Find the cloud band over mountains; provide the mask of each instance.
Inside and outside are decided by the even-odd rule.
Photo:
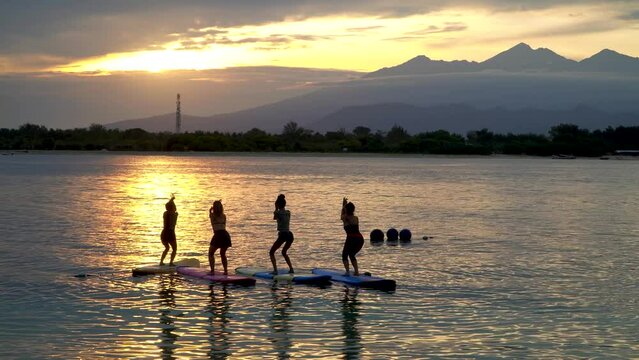
[[[350,17],[365,16],[380,18],[401,18],[445,10],[462,12],[466,9],[480,9],[493,14],[503,12],[526,12],[563,7],[574,7],[576,17],[583,6],[584,12],[591,12],[593,6],[601,6],[601,1],[547,0],[459,0],[437,1],[432,0],[391,2],[378,0],[272,0],[266,5],[262,0],[218,1],[192,0],[188,1],[149,0],[127,1],[122,0],[100,1],[96,0],[47,2],[34,0],[0,1],[0,65],[7,69],[25,63],[34,69],[69,62],[73,60],[112,53],[148,50],[174,39],[176,34],[186,35],[182,49],[198,49],[204,44],[239,44],[253,42],[264,42],[264,48],[276,47],[294,40],[309,42],[327,37],[331,34],[265,34],[259,37],[249,35],[239,39],[230,39],[223,34],[225,28],[262,25],[269,23],[296,21],[317,17],[336,16]],[[575,34],[620,29],[638,20],[639,4],[630,1],[612,0],[605,3],[608,13],[602,13],[597,24],[587,23],[583,26],[564,25],[558,31]],[[406,34],[406,37],[467,30],[468,25],[458,20],[454,25],[430,24],[424,27],[422,34]],[[195,29],[215,28],[209,42],[187,40]]]

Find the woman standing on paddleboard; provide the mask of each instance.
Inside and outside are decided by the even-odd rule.
[[[227,266],[227,261],[226,252],[228,248],[232,246],[230,235],[226,230],[226,218],[221,201],[222,200],[215,200],[213,205],[209,210],[209,217],[214,234],[211,240],[208,254],[211,271],[214,275],[215,259],[214,253],[219,249],[222,263],[224,271],[224,275],[228,275]]]
[[[275,256],[277,249],[283,245],[282,254],[289,268],[289,273],[295,273],[290,259],[287,252],[294,240],[294,234],[289,230],[290,218],[290,211],[285,209],[286,204],[285,195],[279,194],[275,202],[274,220],[277,220],[277,225],[278,235],[277,239],[272,246],[269,253],[273,268],[273,274],[277,275],[278,271]]]
[[[350,276],[349,263],[349,258],[354,270],[353,275],[358,276],[359,274],[357,261],[355,256],[361,249],[363,247],[364,241],[363,237],[359,230],[359,222],[358,217],[354,215],[355,205],[344,197],[342,205],[341,218],[343,222],[347,237],[342,252],[342,259],[345,269],[345,275]]]
[[[170,200],[165,205],[166,210],[163,214],[163,229],[161,233],[161,241],[165,248],[161,257],[160,265],[164,265],[164,260],[168,252],[170,246],[172,249],[169,266],[174,266],[174,259],[176,255],[177,245],[175,230],[178,216],[177,210],[174,201],[175,197],[173,194]]]

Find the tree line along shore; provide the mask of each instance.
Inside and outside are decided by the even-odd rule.
[[[98,150],[121,151],[202,151],[225,152],[309,152],[332,153],[343,152],[484,155],[499,154],[516,155],[549,156],[555,154],[569,154],[577,156],[596,157],[611,153],[620,149],[639,149],[639,126],[626,127],[621,126],[591,131],[572,124],[560,124],[551,128],[547,134],[498,134],[485,129],[468,132],[465,136],[442,130],[411,135],[401,126],[393,126],[388,132],[376,131],[360,126],[350,131],[330,131],[323,134],[300,127],[293,121],[284,126],[281,133],[273,134],[257,129],[241,133],[206,132],[200,131],[180,133],[162,132],[154,133],[139,129],[117,130],[94,124],[86,128],[67,129],[49,129],[41,125],[25,124],[16,129],[0,128],[0,150]]]

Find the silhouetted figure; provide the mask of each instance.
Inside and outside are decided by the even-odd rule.
[[[355,256],[361,249],[363,247],[364,241],[363,237],[359,230],[359,222],[358,217],[354,215],[355,205],[344,197],[342,206],[341,219],[343,222],[347,237],[342,252],[342,259],[345,269],[345,274],[346,276],[350,275],[349,264],[349,258],[353,268],[355,277],[359,275],[357,260]]]
[[[272,246],[269,253],[273,268],[273,274],[277,274],[277,263],[275,257],[275,253],[279,247],[283,245],[282,254],[289,268],[289,273],[295,273],[290,259],[287,252],[294,240],[294,236],[289,228],[291,212],[285,209],[286,204],[285,195],[279,194],[275,202],[274,220],[277,220],[278,237]]]
[[[211,240],[208,255],[212,275],[214,273],[215,261],[215,252],[220,248],[220,255],[225,275],[228,275],[228,264],[226,254],[227,249],[232,246],[230,235],[226,230],[226,218],[221,200],[215,200],[213,205],[209,210],[209,217],[214,234]]]
[[[178,215],[175,203],[174,202],[175,196],[172,195],[170,200],[165,205],[166,210],[163,214],[163,229],[161,233],[161,241],[165,248],[161,256],[160,265],[164,265],[164,260],[168,252],[170,246],[172,249],[169,265],[173,266],[177,248],[177,244],[175,231]]]

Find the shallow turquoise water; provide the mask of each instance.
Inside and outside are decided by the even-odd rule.
[[[174,154],[44,153],[0,156],[0,187],[6,205],[0,208],[0,265],[5,276],[0,278],[1,358],[246,358],[440,358],[630,358],[639,355],[639,259],[639,195],[637,188],[639,162],[513,158]],[[205,262],[211,230],[206,213],[213,199],[223,198],[234,247],[229,250],[230,267],[269,264],[267,251],[277,235],[271,211],[278,192],[286,193],[296,240],[290,252],[296,268],[339,267],[344,234],[338,218],[343,195],[355,202],[363,233],[391,227],[411,229],[415,237],[409,246],[366,245],[358,257],[363,270],[397,280],[398,289],[391,293],[333,285],[326,288],[259,282],[252,288],[221,286],[173,275],[130,277],[131,266],[156,262],[162,250],[159,239],[164,201],[175,191],[179,215],[177,231],[180,257],[195,257]],[[82,272],[96,275],[81,280],[73,276]]]

